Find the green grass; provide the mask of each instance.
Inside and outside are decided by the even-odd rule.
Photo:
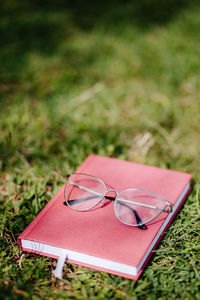
[[[200,207],[199,203],[200,189],[200,43],[199,35],[200,21],[200,6],[198,1],[172,1],[142,0],[137,4],[130,1],[109,1],[106,5],[100,2],[76,1],[71,4],[60,1],[10,1],[1,2],[0,33],[1,44],[0,51],[0,155],[1,183],[0,188],[1,210],[0,219],[1,245],[0,264],[1,268],[0,287],[2,299],[65,299],[200,299],[200,274],[199,270],[200,252]],[[194,178],[193,191],[166,233],[140,278],[137,282],[69,264],[65,264],[63,281],[54,279],[50,273],[56,264],[56,260],[20,252],[17,243],[17,237],[52,197],[65,181],[65,175],[75,170],[90,152],[166,168],[192,173]]]

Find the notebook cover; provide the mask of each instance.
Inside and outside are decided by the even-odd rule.
[[[147,230],[142,230],[136,227],[132,227],[122,224],[116,217],[114,211],[113,201],[105,200],[104,205],[92,211],[82,212],[75,211],[63,204],[64,200],[64,185],[59,192],[54,197],[23,232],[18,239],[21,250],[37,253],[45,255],[39,251],[32,251],[28,249],[22,249],[21,244],[21,239],[34,241],[62,248],[79,252],[133,266],[138,267],[143,258],[166,218],[165,212],[147,225]],[[129,188],[145,189],[163,196],[174,205],[191,179],[192,175],[184,173],[135,163],[112,158],[95,155],[90,155],[81,165],[76,172],[89,174],[97,177],[104,181],[108,188],[112,188],[119,191]],[[137,280],[150,256],[149,255],[137,276],[133,276],[118,272],[101,268],[78,262],[77,264],[124,277]],[[57,255],[51,257],[57,258]],[[183,199],[179,206],[183,203]],[[169,225],[168,223],[165,230]]]

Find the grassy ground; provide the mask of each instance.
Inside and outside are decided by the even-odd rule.
[[[88,299],[200,299],[200,274],[199,270],[200,252],[199,239],[200,227],[199,215],[200,177],[200,42],[199,36],[200,20],[200,6],[197,1],[170,0],[166,1],[142,0],[137,5],[130,1],[110,1],[106,4],[101,1],[74,1],[73,4],[62,1],[10,1],[1,1],[0,34],[1,43],[0,52],[0,154],[1,182],[0,189],[1,209],[0,220],[1,243],[0,264],[1,268],[0,287],[2,299],[16,299],[20,298],[37,299]],[[55,260],[20,252],[17,243],[17,237],[64,183],[65,175],[73,171],[91,153],[95,153],[192,173],[194,177],[194,188],[186,203],[173,222],[142,275],[137,282],[68,264],[65,265],[63,282],[51,277],[51,271],[55,266]]]

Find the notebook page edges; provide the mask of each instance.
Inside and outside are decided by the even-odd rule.
[[[78,252],[49,245],[33,241],[27,240],[22,239],[21,241],[23,250],[30,250],[34,252],[35,253],[42,254],[46,254],[55,256],[60,257],[64,250],[67,254],[68,260],[76,261],[79,262],[87,264],[98,268],[104,268],[108,270],[124,273],[128,275],[136,276],[137,274],[137,269],[136,267],[106,259],[101,258]]]

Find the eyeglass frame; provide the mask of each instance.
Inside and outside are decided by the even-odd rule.
[[[126,189],[119,192],[117,190],[113,189],[107,189],[107,187],[105,183],[99,178],[95,176],[89,174],[81,173],[73,173],[71,174],[66,176],[67,180],[64,190],[64,196],[65,200],[64,204],[65,204],[72,209],[76,211],[88,211],[94,207],[99,204],[103,205],[104,201],[104,198],[109,200],[114,201],[114,209],[115,215],[120,222],[128,226],[137,227],[144,230],[146,229],[145,223],[146,224],[150,222],[159,216],[162,212],[167,211],[165,212],[172,213],[173,211],[173,205],[166,199],[163,196],[148,190],[141,189],[131,188]],[[105,193],[103,194],[96,193],[96,195],[102,196],[98,202],[87,209],[83,210],[75,209],[69,204],[68,205],[68,201],[66,198],[66,193],[67,185],[68,181],[73,185],[78,187],[79,188],[92,193],[96,192],[85,187],[69,181],[69,178],[73,175],[82,175],[90,177],[102,183],[105,189]],[[136,225],[130,224],[128,224],[120,219],[116,211],[117,210],[116,206],[118,201],[135,204],[139,206],[147,207],[148,208],[159,209],[160,211],[157,215],[148,220],[148,221],[140,223]],[[165,205],[164,208],[159,208],[158,206],[154,206],[146,204],[141,204],[137,202],[123,199],[118,199],[118,198],[120,194],[130,190],[133,191],[138,191],[148,193],[157,197],[165,201]],[[107,196],[105,195],[109,192],[114,192],[116,193],[116,197]],[[132,208],[128,207],[133,211],[134,210],[134,214],[136,212],[140,220],[141,220],[136,210]],[[168,210],[166,207],[169,206]],[[135,214],[136,220],[137,218]]]

